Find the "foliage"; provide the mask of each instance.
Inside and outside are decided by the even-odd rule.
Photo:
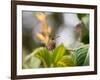
[[[89,55],[88,50],[88,45],[84,45],[79,48],[74,52],[76,59],[76,65],[79,66],[85,65],[89,65],[89,62],[88,53]]]
[[[63,67],[76,66],[80,66],[89,65],[89,56],[88,56],[89,54],[88,49],[88,45],[84,45],[72,51],[69,50],[65,48],[63,44],[62,44],[58,46],[54,49],[52,51],[47,49],[46,47],[40,47],[35,49],[31,54],[27,56],[25,60],[26,60],[25,63],[24,68],[36,68],[41,67],[46,68],[50,67],[48,68],[53,67]]]
[[[89,14],[82,14],[78,13],[77,15],[78,17],[81,21],[83,25],[82,30],[82,42],[86,44],[90,43],[89,42]]]

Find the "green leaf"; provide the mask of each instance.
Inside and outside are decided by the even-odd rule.
[[[41,60],[42,66],[45,67],[49,67],[51,63],[51,59],[50,61],[51,57],[50,59],[50,54],[47,48],[44,47],[38,48],[32,53],[35,54],[34,56]]]
[[[50,65],[50,61],[51,57],[50,59],[50,54],[47,48],[43,47],[38,47],[40,48],[37,48],[29,55],[25,58],[24,63],[24,68],[32,68],[41,67],[42,64],[42,67],[49,67]]]
[[[24,66],[22,67],[27,68],[36,68],[40,67],[40,60],[37,58],[33,56],[27,56],[24,62]]]
[[[81,21],[81,18],[87,15],[88,14],[77,14],[78,17]]]
[[[75,63],[74,59],[74,55],[73,57],[69,50],[66,49],[62,43],[61,45],[60,45],[54,49],[53,53],[52,54],[52,67],[61,67],[74,66],[75,65],[74,61]]]
[[[50,51],[46,48],[44,47],[36,48],[31,54],[26,57],[25,63],[24,67],[27,68],[28,68],[45,67],[43,68],[52,67],[63,67],[74,66],[78,65],[77,66],[89,65],[89,58],[88,49],[88,45],[83,45],[80,47],[74,50],[76,52],[70,53],[70,51],[65,48],[63,44],[62,44],[58,46],[54,49],[55,50]]]
[[[81,18],[81,19],[87,29],[89,29],[89,15],[87,15]]]
[[[85,66],[89,65],[89,52],[88,52],[83,65]]]
[[[75,54],[77,66],[83,66],[84,63],[88,52],[88,47],[90,46],[87,45],[83,45],[85,46],[82,46],[76,50],[74,54]]]
[[[61,59],[65,53],[66,50],[63,44],[61,44],[61,45],[55,48],[52,55],[52,61],[53,65],[55,62],[56,64],[58,60],[59,62],[59,59]]]
[[[74,61],[73,56],[69,55],[66,55],[64,56],[57,62],[57,66],[60,67],[61,67],[74,66],[75,66],[75,65]]]

